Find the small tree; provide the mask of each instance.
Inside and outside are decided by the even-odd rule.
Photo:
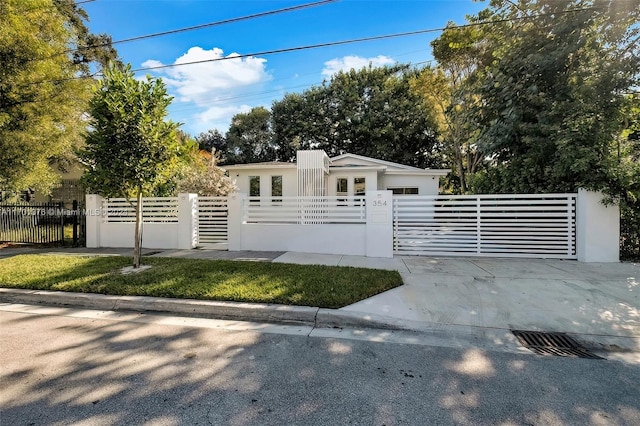
[[[89,111],[91,118],[89,131],[86,136],[86,146],[80,156],[89,166],[82,179],[89,190],[107,197],[121,196],[130,201],[135,198],[136,218],[133,267],[137,269],[140,265],[142,234],[142,197],[152,192],[154,188],[162,179],[162,170],[176,163],[177,147],[176,131],[179,125],[166,120],[167,110],[171,100],[162,81],[149,76],[143,81],[136,79],[130,65],[123,68],[112,66],[104,71],[104,77],[98,84],[91,99]]]
[[[211,154],[201,151],[208,155],[200,157],[200,161],[191,165],[186,171],[178,183],[178,192],[185,192],[196,193],[202,196],[225,196],[237,189],[236,185],[229,177],[225,175],[225,170],[217,166],[219,158],[217,153],[214,149]]]

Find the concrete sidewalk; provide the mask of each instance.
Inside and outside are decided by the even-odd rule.
[[[320,263],[329,265],[358,266],[399,270],[405,285],[343,308],[340,310],[369,314],[377,318],[386,317],[413,329],[432,330],[457,328],[469,332],[474,329],[497,330],[517,329],[564,332],[575,335],[588,344],[640,350],[640,265],[632,263],[582,263],[574,261],[529,259],[463,258],[396,257],[392,259],[376,259],[353,256],[310,255],[295,253],[287,253],[273,261],[297,263]]]
[[[208,314],[251,320],[307,322],[316,326],[369,327],[423,331],[453,337],[457,334],[480,339],[501,340],[513,329],[565,332],[575,336],[588,345],[605,349],[624,349],[640,351],[640,265],[632,263],[581,263],[574,261],[527,259],[399,257],[390,259],[318,254],[265,252],[232,252],[198,249],[194,250],[146,251],[149,256],[239,260],[363,267],[398,270],[403,277],[404,285],[338,310],[270,305],[233,304],[229,302],[169,301],[157,298],[135,298],[113,297],[100,302],[103,309],[111,308]],[[131,249],[54,249],[50,250],[18,249],[2,249],[0,258],[27,252],[117,255],[131,255]],[[51,300],[55,297],[45,292],[28,292],[10,299],[4,292],[4,302],[36,303],[39,298]],[[75,304],[69,295],[59,295],[60,304]],[[85,294],[74,298],[78,302],[90,305]]]

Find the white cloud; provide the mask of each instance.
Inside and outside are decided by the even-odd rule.
[[[266,69],[266,59],[253,57],[241,58],[236,52],[225,56],[223,50],[215,47],[209,50],[196,46],[189,49],[186,53],[175,60],[173,64],[182,64],[201,61],[209,61],[155,70],[155,72],[161,74],[170,91],[179,102],[192,103],[204,111],[194,115],[195,120],[199,123],[185,123],[189,127],[195,127],[209,129],[205,125],[216,122],[216,128],[225,132],[234,113],[247,111],[250,107],[243,105],[236,105],[231,98],[243,92],[243,88],[265,82],[271,78]],[[151,59],[143,63],[144,68],[164,65],[159,61]]]
[[[147,60],[141,65],[144,67],[156,67],[163,66],[162,62],[155,60]]]
[[[213,98],[218,97],[222,93],[227,94],[234,89],[268,80],[269,76],[265,70],[266,59],[252,57],[242,58],[236,53],[231,53],[225,57],[222,50],[217,47],[207,51],[197,46],[191,48],[174,62],[176,65],[202,61],[210,61],[157,70],[167,75],[165,81],[169,86],[174,87],[180,96],[180,100],[186,102],[195,102],[199,104],[207,103]],[[154,60],[148,60],[142,64],[146,67],[161,66],[161,62]]]
[[[352,69],[358,70],[364,67],[368,67],[370,63],[373,67],[377,67],[387,65],[394,64],[396,61],[389,57],[382,55],[375,56],[377,57],[366,58],[358,56],[346,56],[342,58],[335,58],[324,63],[325,66],[322,71],[322,76],[330,77],[340,71],[348,71]]]
[[[229,118],[238,113],[242,113],[247,112],[251,110],[251,106],[245,105],[241,105],[237,106],[233,105],[229,105],[220,107],[216,106],[208,108],[204,112],[196,114],[196,118],[201,122],[199,123],[205,123],[213,121],[217,122],[227,118]]]

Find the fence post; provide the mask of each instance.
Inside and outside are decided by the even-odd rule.
[[[74,247],[78,246],[78,227],[79,223],[78,214],[79,216],[78,202],[77,200],[73,200],[72,205],[72,241]]]
[[[615,205],[606,206],[602,204],[603,196],[601,192],[588,191],[581,188],[578,191],[576,206],[576,248],[578,261],[585,262],[619,262],[620,226],[620,219],[619,206]]]
[[[481,199],[480,195],[476,195],[476,253],[480,255],[482,251],[481,220],[482,214],[481,203]]]
[[[242,225],[244,221],[245,213],[244,211],[247,198],[246,194],[240,193],[234,193],[228,196],[228,226],[227,230],[228,236],[228,251],[238,251],[242,250]]]
[[[96,248],[101,247],[100,234],[100,227],[102,220],[102,216],[107,213],[102,211],[103,197],[96,194],[86,194],[86,248]]]
[[[393,257],[393,204],[392,191],[366,191],[366,257],[382,257],[389,258]]]
[[[196,247],[198,243],[198,194],[179,193],[178,198],[178,249],[191,249]]]

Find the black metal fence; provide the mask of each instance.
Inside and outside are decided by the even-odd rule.
[[[640,261],[640,202],[626,202],[622,201],[620,205],[620,211],[621,215],[620,224],[620,256],[622,260],[629,260]]]
[[[63,203],[34,203],[0,204],[0,242],[62,245],[67,244],[77,246],[84,245],[84,229],[85,223],[84,210],[78,202],[74,201],[71,209],[65,208]]]

